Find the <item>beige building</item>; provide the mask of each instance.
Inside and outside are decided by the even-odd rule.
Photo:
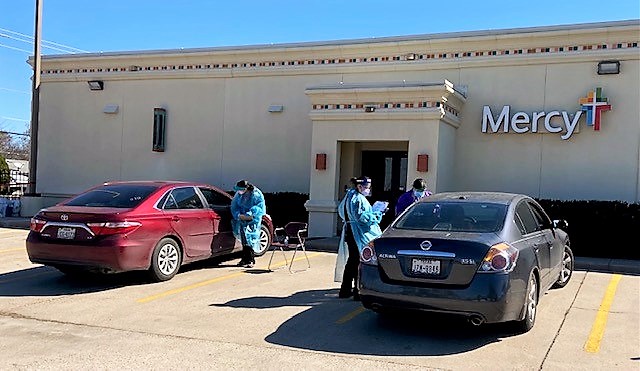
[[[43,58],[39,142],[36,191],[44,197],[25,202],[25,214],[106,180],[179,179],[205,181],[229,190],[238,179],[247,177],[266,192],[290,191],[309,194],[310,235],[327,237],[336,233],[336,207],[350,176],[365,174],[374,178],[374,199],[394,199],[417,177],[425,177],[431,191],[483,190],[525,193],[535,198],[640,201],[640,20],[626,21],[533,28],[273,45],[49,56]],[[164,137],[164,145],[154,149],[154,111],[166,115],[166,129],[155,134]]]

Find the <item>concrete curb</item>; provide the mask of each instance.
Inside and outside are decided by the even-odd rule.
[[[581,257],[575,257],[575,270],[604,272],[609,273],[616,273],[640,275],[640,261],[636,260],[615,259],[605,258]],[[305,243],[306,249],[311,251],[332,252],[336,253],[339,242],[339,237],[330,237],[328,238],[320,238],[310,239]]]
[[[1,228],[24,229],[28,230],[30,227],[30,218],[16,217],[5,217],[0,219],[0,226]]]

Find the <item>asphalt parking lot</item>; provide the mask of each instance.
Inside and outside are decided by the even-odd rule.
[[[640,370],[640,275],[577,271],[565,289],[550,291],[541,299],[537,321],[533,330],[526,334],[515,334],[508,325],[491,325],[475,328],[453,319],[411,314],[379,316],[362,308],[357,302],[337,298],[338,284],[333,282],[334,253],[308,252],[311,268],[306,270],[306,260],[298,253],[291,274],[286,268],[270,272],[265,270],[270,253],[258,259],[254,269],[235,268],[236,259],[205,262],[184,267],[174,279],[161,283],[150,283],[139,273],[118,274],[91,280],[72,280],[54,269],[29,263],[24,242],[27,231],[0,227],[0,369],[324,369],[475,369],[588,370],[601,369]],[[277,267],[284,267],[282,255],[273,257]]]

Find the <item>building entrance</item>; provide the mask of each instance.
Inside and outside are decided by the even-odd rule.
[[[362,175],[369,176],[372,180],[372,189],[371,204],[375,201],[389,201],[389,210],[384,216],[380,226],[384,229],[393,221],[395,205],[398,198],[405,190],[405,186],[407,181],[407,171],[408,155],[407,151],[375,151],[363,150],[361,162],[362,166]]]

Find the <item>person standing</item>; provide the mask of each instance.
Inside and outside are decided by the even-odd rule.
[[[348,253],[348,257],[342,277],[342,282],[338,297],[341,298],[347,298],[353,296],[354,300],[359,300],[359,296],[357,284],[358,274],[358,269],[361,252],[368,243],[382,234],[379,224],[382,218],[382,212],[378,211],[373,211],[369,201],[365,198],[371,193],[371,180],[366,177],[362,176],[358,178],[351,178],[352,186],[340,203],[338,210],[340,217],[344,220],[343,232],[341,238],[340,245],[347,243]]]
[[[421,178],[416,178],[413,183],[412,189],[402,194],[399,198],[396,204],[395,211],[395,215],[397,216],[403,212],[407,207],[416,202],[424,198],[432,195],[432,192],[426,189],[426,181]]]
[[[234,236],[242,242],[242,257],[240,261],[237,265],[252,268],[255,263],[255,251],[260,251],[260,233],[262,221],[262,217],[266,212],[266,207],[263,194],[257,187],[245,180],[240,180],[234,187],[235,194],[231,202],[232,224]]]

